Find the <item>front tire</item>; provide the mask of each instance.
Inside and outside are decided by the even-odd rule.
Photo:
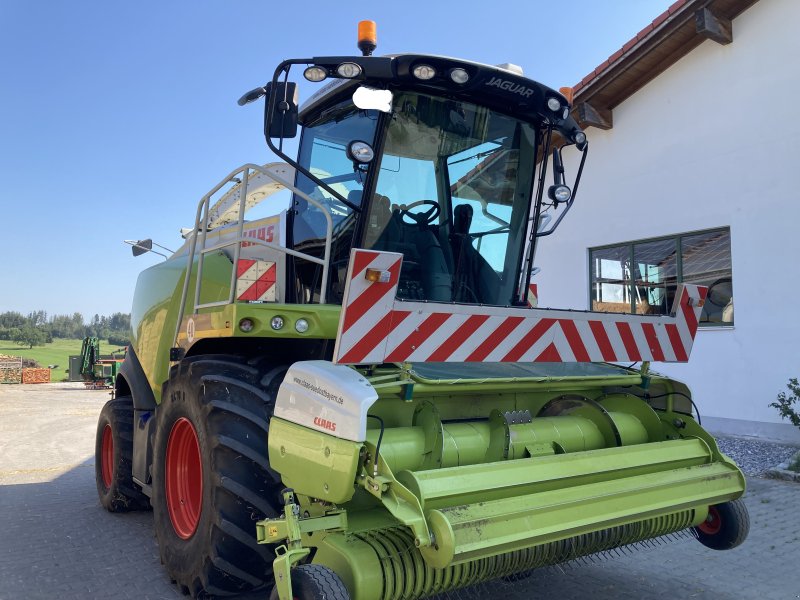
[[[727,550],[739,546],[746,538],[749,532],[749,515],[745,504],[740,498],[723,504],[710,506],[707,520],[694,528],[699,541],[704,545],[714,550]]]
[[[297,600],[350,600],[350,596],[342,581],[334,571],[322,565],[316,564],[304,564],[291,569],[291,577],[293,597]],[[274,587],[269,600],[278,600],[278,590]]]
[[[110,512],[125,512],[135,510],[145,510],[150,508],[149,500],[132,480],[133,428],[133,420],[134,414],[131,396],[121,396],[106,403],[101,410],[98,422],[95,451],[95,465],[96,485],[101,505]]]
[[[267,435],[276,392],[286,368],[267,368],[228,356],[199,356],[185,359],[173,369],[162,402],[156,413],[156,430],[154,443],[153,486],[154,521],[162,562],[182,591],[196,597],[223,596],[243,593],[271,583],[274,554],[270,546],[257,544],[255,521],[279,515],[280,479],[268,464]]]

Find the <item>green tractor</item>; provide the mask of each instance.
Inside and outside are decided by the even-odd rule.
[[[83,382],[87,389],[106,389],[113,388],[122,363],[125,357],[125,348],[119,349],[106,357],[100,355],[100,343],[97,337],[90,336],[83,339],[78,363]]]
[[[374,57],[374,23],[360,26],[360,56],[317,57],[282,61],[269,83],[243,96],[240,105],[265,97],[266,142],[283,163],[249,164],[231,173],[201,199],[183,246],[166,260],[142,272],[137,283],[132,314],[134,339],[115,383],[116,395],[101,411],[97,435],[97,486],[102,505],[112,512],[152,507],[162,563],[183,592],[196,597],[227,596],[262,588],[274,598],[394,599],[419,598],[679,532],[689,532],[710,548],[727,550],[743,542],[748,530],[744,476],[693,416],[693,403],[686,385],[649,371],[650,361],[688,361],[707,290],[679,283],[670,287],[671,313],[642,315],[539,309],[529,299],[537,242],[554,232],[574,201],[589,144],[570,112],[570,95],[524,77],[520,69],[419,54]],[[301,108],[289,72],[298,65],[309,82],[328,80]],[[276,216],[252,217],[280,190],[290,190],[291,206]],[[284,141],[296,135],[303,126],[296,159],[283,152]],[[568,186],[563,153],[574,152],[575,178]]]

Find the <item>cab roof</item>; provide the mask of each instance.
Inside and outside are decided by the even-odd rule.
[[[344,97],[358,85],[365,85],[379,88],[413,90],[475,103],[541,125],[552,123],[557,131],[570,140],[580,129],[569,113],[569,101],[560,92],[506,68],[448,57],[422,54],[399,54],[379,57],[369,56],[334,56],[309,58],[307,64],[323,68],[333,80],[319,90],[304,103],[300,111],[301,124],[320,109]],[[362,70],[357,77],[348,79],[337,77],[337,67],[344,63],[355,63]],[[429,79],[423,80],[414,75],[414,69],[422,65],[431,66],[436,74]],[[455,69],[463,70],[469,76],[465,82],[459,83],[451,76]]]

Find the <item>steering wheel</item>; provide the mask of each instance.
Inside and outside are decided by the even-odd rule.
[[[406,205],[400,205],[401,218],[408,224],[412,224],[404,220],[407,216],[415,223],[420,226],[429,225],[435,222],[441,213],[441,208],[438,202],[430,200],[419,200]],[[415,213],[410,212],[410,209],[424,205],[429,205],[432,207],[426,211]]]

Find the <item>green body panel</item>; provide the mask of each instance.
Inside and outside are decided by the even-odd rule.
[[[162,385],[167,379],[170,365],[169,358],[169,350],[174,344],[174,336],[179,310],[181,291],[187,264],[186,256],[178,256],[153,266],[142,272],[138,277],[131,314],[132,345],[157,402],[160,404]]]
[[[280,473],[284,484],[291,488],[296,485],[303,489],[303,493],[329,502],[344,503],[351,499],[355,491],[354,484],[362,444],[323,434],[275,417],[270,421],[270,435],[268,441],[270,467]]]
[[[334,570],[341,579],[350,593],[351,597],[361,600],[380,600],[382,596],[382,590],[384,586],[384,571],[381,564],[372,548],[360,539],[352,535],[333,534],[326,537],[320,542],[313,562],[324,565]]]
[[[189,283],[189,292],[184,309],[185,316],[179,332],[178,345],[190,352],[192,344],[205,339],[221,337],[273,338],[277,341],[284,338],[335,339],[341,307],[337,305],[308,305],[237,303],[199,309],[198,313],[191,313],[196,280],[194,269]],[[162,387],[167,380],[170,366],[169,351],[175,344],[175,334],[187,261],[186,256],[178,256],[153,266],[139,274],[131,315],[132,344],[156,400],[160,404]],[[215,253],[205,256],[200,299],[201,303],[224,301],[229,297],[232,262],[225,253]],[[256,324],[252,331],[245,333],[236,326],[244,318],[249,318]],[[309,324],[308,330],[301,334],[293,327],[298,318],[305,318]],[[286,324],[277,332],[269,326],[273,316],[281,316]],[[191,318],[196,321],[194,338],[191,343],[187,338],[187,321]]]

